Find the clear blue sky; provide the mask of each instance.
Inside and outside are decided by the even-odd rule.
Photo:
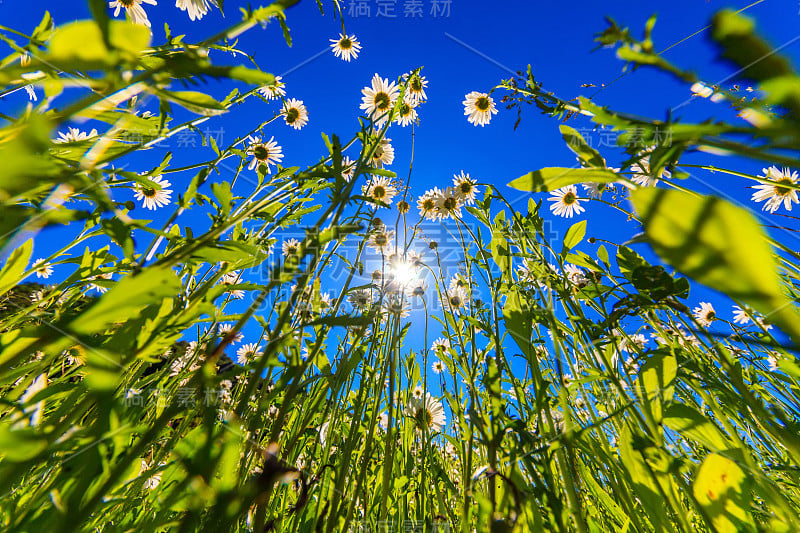
[[[420,66],[429,81],[428,102],[421,107],[410,190],[416,196],[434,185],[448,185],[454,173],[465,170],[480,181],[492,183],[525,211],[528,196],[506,187],[506,183],[528,171],[548,166],[573,166],[576,160],[560,138],[557,121],[528,108],[517,131],[512,131],[517,113],[501,109],[488,127],[472,127],[463,115],[463,95],[473,90],[487,90],[530,63],[537,80],[562,97],[592,96],[598,88],[581,88],[581,84],[607,85],[621,74],[623,65],[610,50],[594,51],[593,34],[604,29],[607,14],[639,36],[649,15],[659,13],[653,38],[659,51],[706,27],[715,11],[724,7],[742,8],[750,3],[680,0],[668,2],[614,1],[542,2],[521,1],[495,2],[456,0],[449,2],[449,14],[431,14],[432,0],[422,0],[422,17],[404,17],[409,0],[342,2],[346,16],[352,3],[370,6],[370,16],[347,16],[345,22],[348,33],[354,33],[364,46],[360,57],[349,64],[330,54],[328,38],[336,37],[341,27],[327,1],[325,17],[320,15],[314,0],[303,0],[286,13],[295,43],[288,49],[278,24],[252,30],[241,38],[239,48],[256,54],[255,59],[263,70],[284,76],[288,96],[303,99],[310,112],[310,123],[299,133],[276,121],[267,130],[284,147],[284,165],[313,165],[324,153],[320,132],[348,138],[357,131],[361,90],[376,72],[391,79]],[[640,70],[626,75],[595,96],[597,103],[640,115],[663,118],[667,110],[690,99],[689,87],[659,72]],[[194,23],[169,0],[159,0],[159,6],[144,6],[153,26],[155,43],[164,41],[163,24],[168,22],[174,34],[185,34],[188,42],[200,40],[239,19],[239,8],[247,2],[226,0],[224,18],[218,9]],[[4,0],[0,4],[0,21],[27,33],[39,22],[43,9],[48,8],[57,24],[88,17],[88,7],[81,1],[46,3]],[[745,11],[757,19],[759,31],[776,47],[785,44],[800,33],[800,4],[795,0],[766,0]],[[702,32],[669,50],[664,57],[678,65],[693,70],[710,83],[720,82],[733,72],[729,66],[714,61],[715,51],[707,32]],[[266,118],[272,110],[254,99],[230,113],[205,123],[201,128],[222,129],[225,145]],[[589,218],[588,236],[599,236],[621,243],[638,230],[620,214],[601,205],[590,203],[581,218]],[[753,208],[744,179],[700,173],[687,185],[711,192],[705,182]],[[392,169],[405,179],[411,150],[411,128],[392,127],[389,134],[397,154]],[[718,114],[719,108],[707,100],[696,99],[676,112],[685,122],[702,120]],[[172,146],[174,166],[210,158],[211,149],[199,147],[195,149]],[[690,304],[703,300],[719,301],[718,314],[730,320],[730,307],[706,291],[693,289]],[[621,150],[600,146],[600,134],[588,135],[613,167],[622,160]],[[28,102],[23,90],[0,102],[2,111],[9,114]],[[56,230],[41,235],[34,255],[44,256],[57,236]],[[212,83],[203,89],[222,99],[230,90],[229,84]],[[172,175],[173,189],[182,190],[192,175]],[[166,149],[154,149],[151,164],[132,169],[142,171],[157,165]],[[574,222],[552,216],[554,229],[561,234]],[[800,40],[782,50],[798,64]],[[379,6],[394,5],[395,17],[378,16]],[[736,162],[740,169],[758,174],[762,165]],[[579,119],[569,123],[580,130],[591,128],[589,120]],[[689,156],[683,162],[712,159]],[[592,255],[594,247],[584,243],[583,250]],[[797,237],[775,235],[786,243]],[[639,245],[636,250],[646,254],[646,247]],[[220,64],[231,60],[217,56]],[[721,167],[730,162],[715,160]],[[448,4],[439,0],[441,10]]]

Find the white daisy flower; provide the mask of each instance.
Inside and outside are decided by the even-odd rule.
[[[457,196],[460,201],[466,205],[473,205],[479,191],[475,184],[477,181],[462,171],[460,174],[454,175],[453,184]]]
[[[388,428],[389,418],[388,414],[386,413],[381,413],[378,417],[378,423],[380,427],[384,430]]]
[[[88,281],[96,280],[100,279],[105,280],[112,280],[113,272],[105,272],[107,273],[102,273],[92,277],[88,278]],[[104,286],[93,284],[95,283],[90,283],[89,286],[90,289],[94,289],[98,293],[102,294],[107,292],[108,288]]]
[[[283,158],[282,148],[274,141],[274,137],[271,137],[269,141],[263,142],[260,136],[248,136],[249,144],[246,151],[247,155],[252,155],[252,159],[248,166],[249,171],[255,169],[257,165],[264,164],[266,167],[266,173],[270,173],[272,164],[277,164],[281,162]]]
[[[364,311],[368,309],[372,303],[372,295],[370,290],[366,289],[362,289],[351,292],[348,296],[349,303],[358,311]]]
[[[67,133],[59,132],[59,137],[53,141],[56,143],[67,143],[83,141],[97,136],[98,134],[97,129],[92,129],[88,134],[77,128],[69,127]]]
[[[716,313],[711,303],[707,302],[701,302],[699,307],[694,308],[692,313],[694,317],[700,325],[707,328],[716,317]]]
[[[417,103],[409,98],[407,96],[399,108],[398,113],[394,120],[401,126],[405,127],[417,121],[418,119],[418,114],[416,110]]]
[[[233,330],[233,324],[221,324],[218,328],[218,335],[224,337]],[[235,343],[241,342],[243,339],[243,335],[241,332],[237,332],[232,341]]]
[[[388,118],[388,114],[392,108],[399,94],[399,88],[396,84],[375,74],[371,83],[371,87],[365,87],[362,91],[363,97],[360,109],[365,110],[370,118],[375,121],[376,126],[380,127],[385,123]]]
[[[151,26],[150,22],[144,9],[141,4],[157,5],[157,0],[114,0],[108,3],[110,8],[115,8],[114,15],[115,17],[119,16],[121,7],[125,9],[128,15],[135,24],[140,24],[150,28]]]
[[[255,343],[249,343],[241,346],[237,351],[237,360],[239,364],[246,364],[254,360],[263,354],[263,350]]]
[[[427,96],[425,92],[428,82],[425,77],[417,74],[403,74],[403,80],[406,84],[406,97],[413,101],[416,105],[427,100]]]
[[[669,179],[671,176],[671,172],[665,168],[661,169],[657,176],[653,174],[650,167],[650,155],[644,155],[652,152],[656,147],[651,147],[638,154],[641,156],[637,163],[633,163],[630,168],[633,173],[631,180],[639,185],[644,187],[657,185],[660,178]]]
[[[761,184],[753,188],[757,191],[751,197],[752,201],[761,202],[767,200],[762,209],[773,213],[779,209],[782,203],[788,212],[792,210],[792,203],[799,203],[797,190],[785,186],[797,184],[798,175],[796,171],[791,171],[787,168],[780,170],[774,166],[763,170],[766,179],[776,184]]]
[[[362,186],[362,191],[364,195],[370,198],[380,205],[391,205],[393,197],[397,194],[397,190],[390,178],[382,176],[372,177],[369,183]]]
[[[647,338],[642,334],[637,333],[621,339],[619,346],[620,350],[629,353],[636,353],[643,350],[647,343]]]
[[[356,59],[361,50],[361,45],[354,35],[349,35],[341,33],[339,39],[330,39],[331,45],[330,45],[336,57],[348,62],[352,59]]]
[[[162,473],[160,471],[146,479],[142,487],[149,490],[155,489],[159,484],[161,480]],[[141,461],[140,470],[139,474],[140,476],[150,469],[150,467],[146,461],[143,458]],[[160,467],[165,466],[165,463],[160,463],[158,466]]]
[[[273,85],[266,85],[259,88],[258,91],[260,94],[269,100],[285,97],[286,94],[285,89],[285,83],[282,82],[282,76],[275,76]]]
[[[450,217],[451,218],[459,218],[462,216],[461,209],[462,203],[459,198],[457,189],[453,187],[448,187],[436,197],[436,202],[437,216],[441,219]]]
[[[441,191],[437,188],[425,192],[417,201],[417,205],[420,213],[420,217],[430,220],[437,220],[439,216],[437,205],[438,198],[442,195]]]
[[[47,264],[44,259],[40,258],[33,262],[32,268],[38,278],[42,278],[46,279],[50,277],[53,273],[53,269],[48,262]]]
[[[209,12],[209,4],[217,7],[217,0],[176,0],[176,6],[183,11],[187,11],[191,21],[199,20]]]
[[[564,264],[564,271],[567,278],[571,283],[580,287],[583,287],[589,283],[589,279],[583,269],[571,264]]]
[[[438,354],[445,352],[450,348],[450,343],[448,339],[440,338],[432,342],[431,351]]]
[[[442,372],[446,372],[446,367],[444,363],[440,360],[435,360],[432,364],[432,369],[435,374],[441,374]]]
[[[383,309],[386,314],[401,318],[408,317],[410,313],[406,300],[400,296],[396,295],[390,295],[383,299]]]
[[[413,398],[417,399],[421,399],[423,396],[424,392],[422,387],[418,386],[413,389],[412,394]]]
[[[453,313],[458,313],[464,308],[467,302],[468,296],[467,292],[460,288],[448,288],[442,296],[444,300],[442,302],[444,309]]]
[[[353,161],[349,156],[344,156],[342,159],[342,169],[341,174],[343,179],[348,182],[352,180],[355,171],[356,161]]]
[[[290,238],[283,242],[282,247],[282,252],[284,256],[288,256],[295,255],[298,253],[301,242],[298,239]]]
[[[779,366],[779,361],[782,356],[780,353],[774,351],[770,351],[767,358],[768,363],[768,367],[770,371],[774,371],[778,370]]]
[[[308,123],[308,119],[309,115],[307,110],[302,101],[293,98],[286,101],[282,113],[286,124],[297,130],[299,130]]]
[[[485,126],[490,123],[493,114],[498,114],[493,99],[487,93],[483,93],[476,91],[472,91],[466,95],[463,103],[465,110],[464,114],[468,116],[468,121],[475,125]]]
[[[393,249],[394,234],[394,230],[386,231],[385,228],[372,233],[370,236],[367,244],[377,252],[386,255]]]
[[[462,274],[455,274],[450,280],[448,286],[450,290],[459,290],[464,291],[465,295],[470,293],[470,284],[466,277]]]
[[[371,164],[377,168],[381,168],[385,165],[391,165],[394,159],[395,155],[394,149],[390,143],[391,139],[385,138],[380,140],[373,153],[371,159]]]
[[[746,310],[736,305],[733,306],[734,323],[739,324],[745,325],[750,323],[751,321],[750,315],[748,314],[748,310],[752,315],[752,311],[748,309]]]
[[[411,398],[404,410],[406,415],[413,419],[417,428],[418,433],[423,434],[430,432],[437,432],[441,430],[446,422],[445,412],[442,403],[430,394],[426,394],[424,398]]]
[[[135,198],[143,202],[145,209],[153,210],[168,205],[171,200],[172,189],[169,189],[171,183],[165,179],[162,179],[161,174],[147,178],[161,188],[158,189],[137,183],[135,185]]]
[[[577,188],[573,185],[569,185],[551,192],[548,200],[554,203],[550,207],[551,211],[556,215],[571,218],[573,215],[582,213],[586,210],[580,206],[580,199],[577,195]]]

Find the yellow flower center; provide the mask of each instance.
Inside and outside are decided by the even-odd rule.
[[[270,155],[270,151],[266,146],[262,144],[257,144],[253,149],[253,154],[256,158],[261,161],[265,161],[269,159]]]
[[[476,107],[481,111],[485,111],[489,110],[490,106],[490,102],[488,97],[484,96],[477,98],[476,105]]]

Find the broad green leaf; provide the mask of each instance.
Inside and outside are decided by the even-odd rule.
[[[591,147],[585,140],[578,131],[566,125],[562,124],[559,129],[569,149],[573,151],[586,165],[590,167],[605,168],[605,161],[598,151]]]
[[[640,375],[644,404],[649,408],[654,420],[659,424],[662,414],[662,406],[671,400],[674,392],[674,384],[677,374],[677,365],[675,357],[658,352],[652,355],[641,368]]]
[[[88,20],[71,23],[60,27],[54,32],[49,48],[49,57],[58,60],[76,60],[90,62],[95,61],[109,63],[115,62],[115,51],[122,52],[132,59],[137,57],[140,52],[149,46],[151,36],[149,30],[141,25],[120,21],[109,21],[109,41],[114,50],[110,50],[104,42],[101,29],[96,22]]]
[[[751,512],[750,480],[743,470],[733,461],[717,454],[711,454],[705,458],[699,469],[692,488],[694,496],[710,518],[714,528],[719,533],[731,533],[747,531],[756,531]]]
[[[695,440],[715,452],[721,452],[731,448],[731,443],[716,426],[712,423],[701,413],[689,405],[676,403],[671,405],[664,413],[663,423],[671,429],[690,439]]]
[[[656,481],[643,457],[642,452],[636,449],[634,445],[634,437],[626,424],[619,433],[619,451],[622,462],[630,474],[633,487],[640,500],[655,531],[663,531],[668,521],[663,500]]]
[[[152,304],[159,303],[165,298],[169,298],[181,291],[181,282],[170,269],[158,267],[151,267],[136,275],[123,278],[85,312],[70,324],[70,330],[80,334],[91,334],[102,330],[112,324],[125,321],[136,316],[145,307]]]
[[[526,356],[531,356],[533,350],[530,342],[533,323],[530,311],[527,305],[527,301],[523,299],[518,290],[514,286],[508,292],[503,310],[506,329]]]
[[[22,280],[22,276],[28,265],[33,249],[33,240],[29,239],[19,247],[14,249],[11,253],[0,272],[0,296],[7,292]]]
[[[783,328],[796,342],[800,342],[800,317],[790,299],[785,295],[777,273],[776,262],[766,236],[753,216],[745,210],[719,198],[707,196],[699,196],[676,190],[651,188],[632,190],[631,197],[636,211],[642,222],[647,239],[662,259],[683,273],[708,286],[746,303],[766,316],[769,321]]]
[[[570,185],[589,182],[600,183],[611,183],[622,180],[621,176],[612,171],[594,168],[574,168],[548,167],[527,174],[510,182],[509,186],[519,190],[533,192],[543,192],[552,191]]]
[[[215,99],[207,94],[195,91],[170,91],[154,89],[155,94],[170,101],[182,106],[188,110],[201,115],[208,116],[221,114],[227,111],[226,108]]]
[[[570,227],[565,236],[563,242],[563,249],[562,253],[565,253],[573,248],[582,241],[586,233],[587,220],[581,220]]]

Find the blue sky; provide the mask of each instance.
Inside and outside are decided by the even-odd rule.
[[[327,46],[341,29],[327,1],[325,16],[321,16],[313,0],[304,0],[286,12],[294,43],[289,49],[277,24],[251,30],[240,39],[239,48],[251,52],[261,69],[284,76],[288,96],[303,99],[310,112],[310,123],[299,133],[278,121],[267,127],[267,137],[274,135],[285,151],[284,164],[304,166],[315,163],[325,153],[320,132],[350,138],[357,130],[361,90],[376,72],[391,79],[420,66],[429,82],[428,102],[421,107],[410,192],[416,197],[430,187],[449,185],[454,173],[464,170],[482,182],[491,183],[524,211],[529,197],[505,186],[509,181],[529,171],[548,166],[574,166],[575,159],[558,134],[558,122],[528,107],[516,132],[513,128],[517,112],[501,109],[488,127],[474,127],[465,120],[462,103],[465,94],[473,90],[485,91],[530,64],[537,79],[561,97],[593,96],[597,103],[644,116],[663,118],[669,108],[683,104],[675,113],[687,122],[728,114],[708,100],[690,99],[689,87],[659,72],[639,70],[617,79],[624,67],[611,50],[594,49],[593,35],[605,28],[604,16],[610,16],[639,36],[648,17],[657,11],[658,19],[653,37],[659,51],[706,27],[715,11],[724,7],[742,8],[750,3],[683,0],[668,2],[615,1],[570,3],[517,1],[492,3],[467,0],[440,1],[437,16],[431,14],[432,0],[421,0],[422,16],[404,17],[411,0],[342,2],[347,30],[361,41],[364,51],[350,64],[335,58]],[[163,22],[169,23],[173,34],[185,34],[188,42],[197,41],[238,20],[242,1],[226,0],[224,17],[217,9],[196,23],[167,0],[159,0],[159,6],[145,6],[153,27],[155,43],[163,42]],[[715,48],[704,31],[669,50],[664,57],[675,64],[693,70],[710,84],[726,79],[734,69],[715,61]],[[797,37],[800,6],[796,0],[766,0],[745,11],[757,19],[759,31],[776,47]],[[222,131],[223,145],[264,120],[274,111],[255,99],[201,126]],[[620,244],[639,230],[624,215],[592,202],[582,216],[589,220],[587,236],[600,236]],[[744,179],[700,172],[686,185],[705,192],[722,191],[756,211]],[[39,22],[45,4],[15,0],[0,2],[0,20],[20,31],[29,31]],[[388,135],[397,152],[392,169],[405,179],[411,152],[411,128],[392,127]],[[88,17],[86,3],[74,1],[47,4],[57,25]],[[194,149],[171,144],[174,166],[211,158],[212,151],[197,145]],[[758,174],[761,164],[688,155],[683,162],[705,161]],[[620,149],[601,145],[600,133],[586,134],[613,167],[624,158]],[[131,169],[142,171],[157,166],[167,148],[153,150],[147,157],[130,161]],[[730,308],[709,291],[693,289],[690,305],[706,299],[719,304],[718,313],[730,320]],[[57,246],[58,229],[41,234],[34,255],[43,256]],[[9,113],[28,102],[22,90],[0,102],[3,113]],[[202,89],[221,99],[230,91],[230,84],[212,83]],[[551,216],[554,230],[562,235],[574,221]],[[181,191],[193,175],[169,175],[175,189]],[[369,6],[371,15],[349,16],[351,3]],[[800,39],[782,50],[798,64]],[[592,126],[587,119],[570,120],[569,125],[586,133]],[[783,233],[775,236],[787,243],[796,238]],[[388,17],[386,7],[394,5],[395,18]],[[580,248],[592,255],[595,247],[585,244]],[[217,61],[227,64],[232,59],[216,55]],[[639,245],[636,250],[647,255],[647,247]]]

